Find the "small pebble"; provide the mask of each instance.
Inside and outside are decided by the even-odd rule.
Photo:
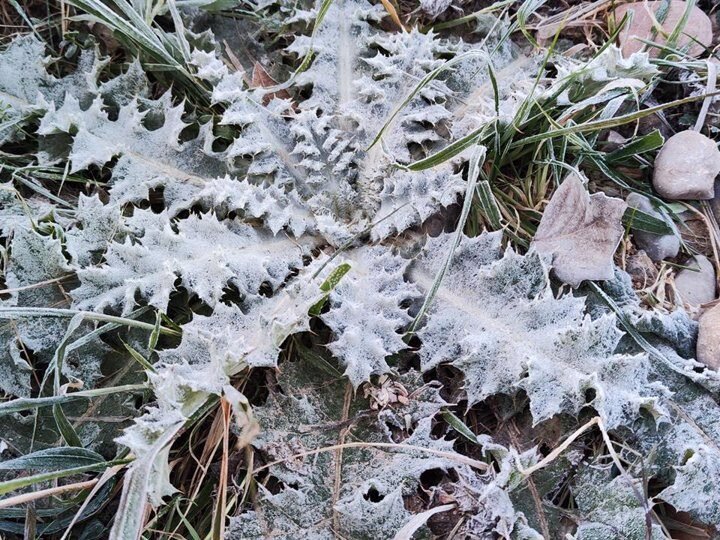
[[[679,271],[675,278],[675,287],[683,302],[692,306],[696,306],[713,301],[716,296],[716,277],[713,265],[706,257],[699,255],[685,265],[688,267]]]
[[[657,57],[661,51],[656,47],[648,46],[641,40],[653,41],[663,46],[667,41],[660,32],[653,36],[653,18],[657,16],[657,11],[666,2],[660,1],[637,2],[622,5],[614,9],[614,16],[616,24],[620,23],[625,15],[630,11],[634,12],[632,21],[626,25],[619,35],[619,39],[623,55],[627,57],[636,52],[646,50],[651,57]],[[687,54],[696,57],[701,55],[712,42],[713,36],[711,19],[699,8],[693,5],[687,21],[679,37],[675,49],[687,48]],[[667,15],[661,25],[665,33],[669,36],[683,17],[687,6],[686,1],[676,0],[671,0]]]
[[[634,254],[627,257],[625,269],[632,279],[633,285],[636,289],[643,289],[653,284],[658,276],[658,270],[653,262],[643,250],[641,250]]]
[[[713,199],[715,178],[720,171],[720,153],[715,142],[702,134],[691,130],[686,130],[676,134],[666,141],[655,160],[653,182],[655,189],[662,197],[672,200],[704,200]]]
[[[660,235],[633,229],[633,237],[638,247],[646,252],[647,255],[654,261],[659,261],[677,256],[680,248],[680,239],[673,234],[664,235]],[[628,206],[639,210],[663,221],[668,222],[667,218],[655,209],[648,198],[638,193],[630,193],[626,199]]]
[[[697,348],[697,360],[712,369],[717,370],[720,366],[720,304],[707,311],[700,317],[699,326]]]

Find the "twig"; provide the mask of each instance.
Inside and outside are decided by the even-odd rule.
[[[323,452],[333,451],[342,448],[382,448],[424,452],[443,457],[450,460],[467,465],[476,469],[484,471],[488,469],[488,464],[462,455],[419,446],[396,443],[351,442],[338,445],[333,445],[300,453],[278,460],[268,463],[255,469],[256,473],[282,463],[298,458],[319,454]]]
[[[19,505],[50,496],[54,496],[60,494],[71,491],[82,490],[92,487],[98,480],[97,478],[88,481],[75,483],[23,494],[8,498],[0,501],[0,509]]]
[[[515,460],[519,471],[526,476],[528,476],[550,464],[553,461],[573,443],[577,438],[594,425],[600,425],[601,420],[600,417],[595,417],[573,433],[561,444],[542,460],[536,464],[526,469],[522,465],[519,460]]]
[[[213,540],[221,540],[225,535],[225,523],[227,511],[227,493],[229,462],[229,441],[230,421],[232,413],[232,408],[230,403],[224,398],[221,399],[222,435],[222,448],[221,465],[217,499],[213,518],[212,533]]]
[[[335,463],[333,492],[332,495],[332,513],[334,530],[340,530],[339,516],[335,508],[335,506],[339,498],[340,490],[342,486],[342,468],[343,450],[342,446],[336,450]],[[349,381],[346,385],[346,390],[345,394],[341,422],[347,422],[349,415],[349,411],[353,395],[353,389],[352,385]],[[344,445],[347,434],[350,429],[350,424],[339,431],[338,445]]]

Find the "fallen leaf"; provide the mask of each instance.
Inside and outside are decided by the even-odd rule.
[[[621,239],[624,230],[621,221],[622,217],[627,205],[622,199],[611,198],[601,193],[589,195],[580,177],[575,174],[570,174],[555,192],[544,212],[532,245],[541,254],[552,258],[553,271],[557,278],[577,288],[582,280],[604,280],[613,278],[613,255]]]
[[[252,72],[251,87],[256,88],[271,88],[277,85],[277,82],[269,75],[267,71],[259,62],[255,62],[253,68]],[[263,105],[267,105],[272,99],[276,97],[282,99],[290,99],[291,96],[287,90],[282,89],[278,91],[266,94],[263,98]]]

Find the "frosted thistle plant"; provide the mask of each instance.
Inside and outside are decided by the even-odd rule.
[[[718,377],[691,359],[694,326],[686,314],[645,311],[619,270],[601,286],[578,278],[570,291],[551,273],[553,261],[507,230],[481,231],[468,215],[487,208],[494,188],[488,176],[502,156],[491,146],[537,117],[537,103],[566,122],[598,106],[610,118],[658,72],[642,54],[623,60],[613,46],[588,61],[550,55],[557,73],[537,75],[544,57],[522,54],[507,37],[521,17],[494,17],[490,33],[465,36],[412,26],[400,29],[382,2],[339,0],[326,3],[237,2],[250,13],[266,15],[257,33],[270,58],[293,68],[286,82],[258,86],[212,36],[185,30],[202,19],[197,9],[232,9],[235,3],[176,1],[160,15],[120,0],[111,3],[179,59],[206,102],[159,84],[156,64],[143,55],[119,67],[90,47],[60,70],[37,37],[18,37],[0,52],[0,144],[31,147],[22,160],[14,155],[0,184],[1,286],[0,297],[0,494],[45,483],[48,477],[13,484],[17,469],[50,471],[63,487],[80,459],[94,471],[125,471],[108,539],[141,538],[165,512],[174,503],[184,516],[172,526],[193,537],[207,524],[183,505],[214,471],[211,525],[217,538],[400,538],[454,535],[465,538],[546,538],[568,518],[575,538],[602,538],[619,531],[627,538],[667,538],[657,505],[671,505],[707,528],[720,523],[720,436],[716,430]],[[465,3],[439,1],[419,6],[429,20],[442,18]],[[39,523],[38,534],[52,535],[72,523],[74,514]],[[113,486],[102,481],[87,504],[98,513]],[[623,205],[616,202],[608,226],[620,236]],[[187,455],[203,460],[202,474],[188,472]],[[156,15],[175,25],[175,34],[150,23]],[[578,180],[571,195],[582,203],[588,189]],[[427,234],[431,217],[447,232]],[[615,236],[602,260],[610,270]],[[647,477],[658,481],[652,494],[642,490]],[[540,2],[529,2],[518,13],[525,18]],[[560,152],[551,163],[560,182]],[[90,510],[73,525],[92,523]],[[81,8],[94,2],[70,0]]]

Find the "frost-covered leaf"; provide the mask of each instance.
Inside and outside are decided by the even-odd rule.
[[[330,309],[321,318],[332,330],[337,338],[328,345],[330,350],[346,368],[345,373],[355,388],[375,375],[387,373],[389,369],[385,358],[407,347],[398,331],[410,322],[411,318],[401,304],[417,296],[417,292],[412,285],[406,283],[403,275],[409,262],[393,254],[387,248],[379,247],[358,250],[344,261],[352,267],[330,294]]]
[[[556,191],[544,212],[533,241],[533,247],[540,253],[551,258],[554,273],[559,279],[576,287],[584,280],[611,280],[614,274],[613,255],[622,237],[624,231],[621,220],[627,204],[619,199],[610,198],[602,193],[588,194],[581,179],[575,174],[570,174]]]
[[[119,209],[112,205],[103,205],[98,196],[90,197],[81,194],[79,198],[73,226],[66,234],[66,246],[74,264],[78,267],[84,267],[98,261],[113,239],[122,232],[121,217]]]
[[[704,444],[699,446],[694,450],[687,450],[691,455],[685,460],[683,464],[676,467],[676,477],[673,485],[663,490],[659,496],[670,503],[679,510],[688,512],[704,523],[720,523],[720,505],[717,498],[718,493],[714,487],[720,479],[720,456],[717,449]]]
[[[246,366],[259,367],[271,367],[276,365],[281,344],[291,335],[309,329],[309,309],[323,297],[319,282],[312,282],[312,267],[305,270],[295,282],[269,299],[260,297],[247,302],[243,310],[236,306],[218,303],[210,316],[196,315],[192,321],[183,327],[183,340],[177,349],[162,352],[161,356],[168,361],[188,362],[200,365],[208,360],[224,365],[229,372],[236,372]]]
[[[378,239],[384,238],[401,232],[428,219],[440,209],[456,202],[459,194],[464,188],[464,182],[460,175],[453,173],[449,167],[441,166],[428,171],[411,172],[399,171],[384,178],[383,188],[380,194],[380,206],[377,212],[375,221],[377,225],[373,228],[373,236]]]
[[[283,460],[269,471],[282,484],[277,494],[261,487],[260,503],[254,511],[246,512],[232,519],[229,538],[334,538],[333,509],[339,531],[344,537],[361,539],[392,538],[411,517],[402,499],[413,492],[423,472],[432,469],[467,468],[437,453],[451,453],[452,441],[433,439],[430,433],[432,417],[443,404],[435,388],[423,385],[417,374],[408,374],[403,380],[415,401],[425,405],[418,407],[398,405],[397,410],[386,410],[383,419],[389,438],[377,437],[376,419],[359,416],[367,402],[354,399],[349,408],[349,418],[359,417],[351,429],[356,437],[368,434],[373,442],[401,442],[407,448],[347,448],[342,453],[342,463],[338,463],[339,453],[321,449],[337,443],[344,425],[341,420],[346,383],[341,379],[325,380],[322,373],[304,362],[281,365],[282,374],[279,383],[284,392],[273,391],[265,405],[255,410],[262,430],[254,444],[270,461]],[[334,480],[338,473],[342,480],[337,493]],[[430,449],[436,453],[425,452],[422,448]]]
[[[453,261],[436,295],[425,325],[417,334],[423,342],[420,351],[423,370],[431,369],[444,362],[451,363],[465,374],[465,388],[471,405],[497,393],[513,394],[522,388],[527,392],[535,423],[549,418],[561,411],[576,414],[586,403],[586,391],[593,390],[596,396],[590,403],[611,428],[631,421],[643,408],[657,413],[656,400],[664,391],[662,385],[654,385],[648,381],[649,368],[647,356],[614,354],[622,333],[616,328],[615,317],[610,315],[593,320],[585,316],[585,299],[566,295],[556,299],[551,289],[546,270],[537,252],[522,257],[510,250],[500,257],[500,234],[494,233],[463,239],[453,255]],[[430,291],[435,275],[442,268],[452,242],[451,234],[428,240],[424,253],[411,272],[412,278],[424,291]]]
[[[306,365],[283,365],[283,375],[280,381],[286,393],[273,392],[264,406],[255,410],[261,431],[254,444],[271,461],[282,459],[284,463],[271,467],[270,471],[282,484],[279,492],[275,494],[261,488],[259,509],[231,519],[230,539],[275,537],[290,540],[299,536],[328,539],[333,538],[332,527],[333,490],[337,456],[335,452],[328,451],[304,457],[294,457],[295,454],[337,444],[340,433],[335,425],[341,418],[345,382],[340,379],[325,382],[319,372]],[[372,530],[373,525],[382,528],[382,517],[392,516],[393,511],[400,510],[403,518],[406,514],[403,508],[392,507],[388,513],[387,504],[375,505],[381,516],[365,525]],[[379,537],[391,537],[391,529]],[[357,405],[351,409],[351,414],[357,414]],[[366,534],[351,536],[362,539]],[[347,459],[349,449],[342,459]]]
[[[48,73],[45,55],[45,45],[32,34],[27,34],[12,41],[0,55],[0,144],[21,137],[24,122],[33,114],[41,113],[50,107],[61,104],[68,92],[83,103],[95,96],[101,96],[113,104],[125,104],[128,96],[143,96],[147,89],[147,81],[138,63],[131,64],[127,72],[105,83],[100,83],[98,79],[99,73],[106,63],[98,59],[95,51],[87,50],[82,52],[76,70],[64,77],[59,79]]]
[[[647,309],[642,306],[639,298],[635,292],[630,275],[616,267],[613,279],[602,282],[599,286],[610,297],[629,319],[635,329],[652,339],[664,341],[671,345],[681,356],[687,357],[694,357],[698,325],[683,308],[668,313],[664,311]],[[589,297],[590,309],[593,315],[608,312],[609,308],[603,300],[592,293]]]
[[[701,523],[716,524],[720,523],[720,412],[716,400],[706,392],[685,384],[673,388],[676,392],[670,405],[673,416],[672,424],[660,429],[660,446],[675,474],[671,484],[658,494],[658,498],[667,501],[678,510],[688,512]]]
[[[150,108],[140,109],[137,99],[119,108],[117,119],[111,119],[101,98],[96,98],[86,106],[69,93],[60,107],[53,107],[43,116],[37,133],[41,135],[73,134],[69,157],[71,173],[93,165],[102,166],[117,156],[117,161],[113,167],[111,201],[118,205],[147,199],[149,189],[164,188],[164,198],[168,203],[204,186],[206,181],[225,174],[226,168],[222,161],[213,156],[210,146],[212,142],[211,124],[205,125],[197,138],[181,143],[180,134],[187,125],[182,121],[183,103],[173,107],[170,92],[161,98],[148,106],[161,114],[162,124],[155,129],[149,129],[144,123]]]
[[[17,229],[28,229],[33,227],[33,223],[39,219],[49,216],[53,213],[54,207],[49,202],[38,197],[34,197],[29,199],[23,199],[17,192],[11,182],[6,183],[0,183],[0,233],[4,236],[10,236]]]
[[[275,234],[285,227],[296,237],[315,229],[315,217],[304,205],[295,192],[286,193],[276,186],[253,185],[246,180],[241,181],[227,176],[209,181],[200,189],[174,201],[167,210],[174,216],[181,211],[198,206],[206,211],[213,211],[220,219],[233,212],[247,218],[259,219]]]
[[[133,243],[127,238],[124,243],[112,243],[105,254],[103,267],[82,269],[78,273],[82,285],[72,292],[77,306],[82,309],[102,310],[106,306],[122,306],[124,314],[135,306],[136,293],[147,299],[148,303],[162,310],[166,309],[170,294],[175,288],[176,279],[180,279],[183,286],[211,306],[215,306],[228,286],[235,286],[244,298],[257,296],[264,282],[274,289],[282,283],[292,270],[302,265],[302,258],[306,250],[302,243],[282,235],[276,236],[238,221],[219,221],[214,215],[192,216],[178,222],[174,228],[166,213],[157,215],[149,211],[138,211],[130,222],[132,226],[141,226],[145,233]],[[310,240],[305,246],[313,245]]]
[[[498,470],[490,482],[488,477],[480,477],[474,472],[466,469],[458,470],[459,481],[450,485],[448,496],[455,500],[459,510],[469,517],[460,530],[471,538],[482,538],[494,533],[503,539],[531,540],[539,540],[543,537],[529,525],[525,514],[517,509],[513,497],[518,489],[524,482],[517,469],[518,462],[528,466],[537,462],[537,455],[534,449],[521,453],[494,443],[488,436],[481,436],[484,454],[491,455],[496,461]]]
[[[31,229],[18,229],[14,233],[6,274],[7,287],[15,291],[5,304],[28,307],[66,306],[69,302],[69,298],[59,282],[60,278],[66,277],[71,270],[62,252],[61,242],[50,236],[43,235]],[[52,357],[55,348],[64,333],[65,322],[60,319],[50,320],[27,318],[13,323],[24,346],[32,350],[35,354],[45,358]]]
[[[651,504],[645,497],[641,481],[624,475],[612,478],[608,470],[590,467],[586,465],[576,479],[573,493],[578,506],[579,526],[573,537],[578,540],[604,540],[610,538],[623,538],[629,540],[644,540],[648,539],[659,540],[666,538],[660,525],[649,515]]]

